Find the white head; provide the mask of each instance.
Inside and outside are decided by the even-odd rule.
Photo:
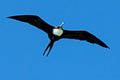
[[[63,34],[63,30],[62,27],[64,23],[63,21],[57,28],[53,29],[53,34],[57,36],[61,36]]]

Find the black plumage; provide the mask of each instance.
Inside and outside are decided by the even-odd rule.
[[[50,42],[46,48],[43,54],[44,56],[46,52],[49,47],[49,50],[47,54],[47,56],[48,56],[54,44],[54,42],[60,39],[68,38],[69,39],[85,40],[91,43],[95,43],[103,47],[108,48],[109,48],[106,44],[92,34],[86,31],[73,31],[65,30],[61,27],[63,26],[61,25],[57,27],[51,25],[42,20],[40,17],[33,15],[20,15],[16,16],[12,16],[8,17],[8,18],[17,20],[28,23],[35,26],[40,29],[47,33],[49,38],[50,38]],[[55,29],[56,29],[60,30],[58,29],[62,30],[60,34],[60,32],[59,30],[57,34],[59,33],[60,35],[55,35],[53,30]]]

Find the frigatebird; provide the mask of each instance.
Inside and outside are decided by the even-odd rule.
[[[47,23],[42,19],[39,17],[35,15],[15,15],[17,16],[12,16],[8,17],[8,18],[17,20],[28,23],[34,26],[35,26],[40,29],[47,33],[50,40],[50,41],[43,54],[43,56],[44,56],[47,50],[48,50],[47,56],[48,56],[55,42],[61,39],[67,38],[70,39],[85,40],[91,43],[95,43],[105,48],[109,48],[107,45],[95,36],[87,31],[83,30],[79,31],[75,31],[65,30],[62,28],[64,23],[63,23],[58,26],[53,26]],[[49,51],[48,49],[49,48]]]

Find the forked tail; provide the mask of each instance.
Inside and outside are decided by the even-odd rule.
[[[54,42],[55,41],[50,41],[50,42],[46,48],[43,54],[43,57],[48,49],[49,47],[49,50],[47,54],[47,56],[48,56],[53,46]]]

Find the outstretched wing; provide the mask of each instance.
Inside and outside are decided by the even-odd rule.
[[[62,38],[76,39],[81,40],[85,40],[91,43],[95,43],[103,47],[108,48],[109,48],[106,44],[96,37],[90,33],[86,31],[72,31],[64,30],[64,32],[62,36]]]
[[[12,16],[8,17],[8,18],[17,20],[28,23],[35,26],[40,29],[46,32],[47,33],[49,33],[51,29],[55,28],[44,21],[39,17],[34,15],[18,15],[16,16]]]

